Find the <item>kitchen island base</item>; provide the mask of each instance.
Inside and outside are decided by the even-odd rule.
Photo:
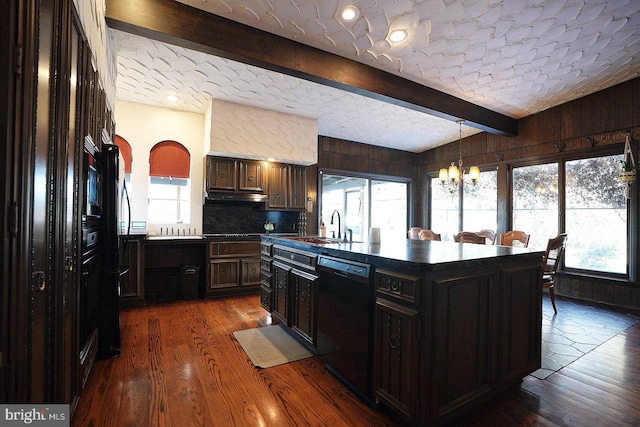
[[[543,252],[496,246],[409,240],[383,246],[351,243],[315,244],[294,239],[273,238],[272,244],[290,249],[372,265],[370,288],[373,316],[371,327],[373,337],[371,350],[372,366],[369,378],[370,392],[378,403],[412,425],[431,425],[449,422],[520,383],[525,376],[539,368],[541,359],[542,288],[541,284]],[[339,316],[317,316],[317,331],[339,328]],[[321,273],[317,288],[319,293],[316,299],[322,300],[323,278]],[[350,377],[346,373],[338,371],[338,376]],[[336,324],[330,324],[332,318],[336,319]],[[364,327],[361,334],[368,334]]]

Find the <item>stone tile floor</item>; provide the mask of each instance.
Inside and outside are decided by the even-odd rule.
[[[563,368],[626,329],[638,322],[640,319],[632,315],[617,312],[567,299],[556,298],[558,313],[554,314],[548,294],[545,293],[543,299],[542,334],[542,359],[541,368],[530,375],[543,380],[553,373]]]

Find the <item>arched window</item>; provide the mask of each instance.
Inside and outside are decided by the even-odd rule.
[[[153,222],[176,223],[190,223],[190,153],[183,145],[175,141],[162,141],[153,146],[150,152],[148,221]]]
[[[126,196],[130,201],[133,197],[133,187],[131,183],[132,159],[132,151],[131,146],[126,139],[116,134],[115,143],[119,148],[124,166],[124,184],[126,188]],[[129,209],[122,209],[120,220],[120,226],[125,228],[125,224],[129,224],[130,219],[129,216]],[[121,203],[124,207],[125,194],[124,191],[121,196]]]

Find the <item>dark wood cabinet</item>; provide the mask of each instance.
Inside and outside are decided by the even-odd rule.
[[[222,157],[206,156],[205,179],[205,186],[208,191],[216,191],[264,193],[266,185],[265,165],[262,161],[243,159],[238,159]]]
[[[291,165],[289,168],[289,176],[288,207],[290,209],[299,209],[301,210],[306,209],[307,189],[306,167]]]
[[[261,297],[260,301],[263,308],[271,313],[273,304],[273,282],[272,265],[273,261],[272,254],[272,243],[262,240],[260,247],[261,258],[260,273]]]
[[[289,273],[292,267],[277,261],[274,261],[272,265],[273,281],[273,297],[272,316],[278,321],[284,325],[288,325],[289,301]]]
[[[206,158],[206,189],[209,191],[234,191],[237,187],[237,163],[236,159],[208,156]]]
[[[207,250],[208,261],[207,266],[207,277],[206,296],[228,295],[236,293],[258,292],[261,284],[261,276],[260,241],[234,241],[232,242],[209,242]]]
[[[238,273],[238,260],[212,259],[209,262],[209,277],[207,290],[208,292],[217,290],[223,288],[235,287],[239,286]]]
[[[292,299],[291,328],[301,337],[311,345],[316,346],[317,342],[316,304],[317,298],[318,276],[309,272],[296,269],[291,269],[291,283],[292,287],[291,291]]]
[[[313,347],[317,347],[317,302],[318,276],[315,269],[317,258],[317,254],[286,247],[274,245],[272,266],[273,286],[272,315],[279,321],[291,329],[303,340]]]
[[[238,190],[243,191],[248,191],[261,193],[265,191],[265,167],[263,162],[246,160],[238,160],[238,172],[239,176],[238,183]]]
[[[129,270],[128,274],[121,276],[120,287],[121,304],[123,308],[134,306],[145,305],[144,278],[144,245],[142,239],[142,235],[138,238],[130,238],[123,242],[123,246],[126,264]]]
[[[302,166],[283,164],[270,164],[268,168],[268,190],[267,209],[278,210],[302,210],[306,208],[307,187],[306,172],[306,167]]]
[[[418,311],[395,303],[389,300],[377,298],[375,309],[374,368],[375,393],[377,398],[407,420],[412,421],[416,420],[418,415],[419,347],[420,316]]]
[[[377,398],[409,421],[415,421],[418,416],[418,398],[420,331],[420,298],[421,282],[420,277],[379,269],[374,276],[374,284],[376,291],[374,338],[374,390]]]
[[[284,164],[269,164],[268,169],[268,190],[267,209],[286,209],[288,205],[287,197],[288,189],[288,166]]]

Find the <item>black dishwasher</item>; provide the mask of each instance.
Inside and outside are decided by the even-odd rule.
[[[373,267],[367,264],[321,255],[317,259],[317,270],[319,274],[318,293],[318,312],[317,323],[320,358],[325,362],[327,369],[364,400],[372,406],[374,401],[372,388],[373,344],[373,290],[372,277]]]

